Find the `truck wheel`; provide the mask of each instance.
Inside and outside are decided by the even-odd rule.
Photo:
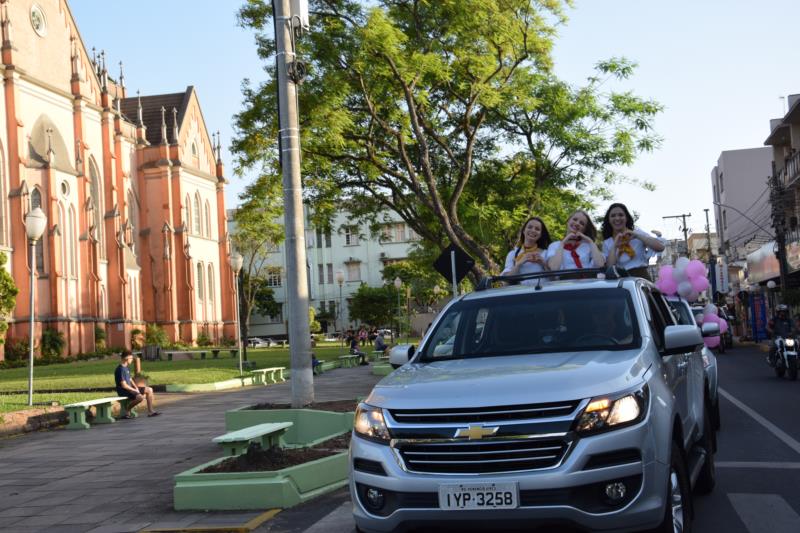
[[[719,431],[721,427],[721,418],[719,404],[718,399],[713,408],[713,423],[715,431]]]
[[[716,450],[715,439],[715,433],[713,427],[708,402],[704,409],[704,432],[703,436],[698,444],[704,451],[706,457],[695,486],[695,490],[700,494],[708,494],[713,491],[716,481],[715,459],[714,456]]]
[[[788,376],[790,380],[796,380],[798,376],[798,363],[797,358],[792,358],[788,364]]]
[[[673,441],[671,449],[671,455],[669,473],[666,489],[666,500],[664,517],[662,522],[652,533],[691,533],[692,529],[691,518],[691,491],[685,461],[680,451],[679,445]]]
[[[774,369],[775,373],[778,378],[783,378],[785,374],[785,368],[782,366],[778,366],[776,365]]]

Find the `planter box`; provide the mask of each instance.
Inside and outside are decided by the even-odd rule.
[[[260,510],[272,508],[287,508],[301,503],[325,493],[346,486],[348,473],[348,452],[343,452],[335,455],[276,471],[237,473],[199,473],[202,469],[220,462],[227,458],[220,458],[191,469],[175,476],[174,510]]]
[[[225,412],[225,427],[228,432],[237,430],[263,423],[276,422],[293,422],[293,426],[285,433],[282,440],[285,448],[294,448],[311,446],[352,430],[354,421],[354,412],[342,413],[309,409],[285,409],[255,410],[249,406]]]
[[[392,373],[394,370],[390,364],[374,364],[372,368],[372,374],[378,376],[386,376]]]

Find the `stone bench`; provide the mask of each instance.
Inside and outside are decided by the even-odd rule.
[[[279,422],[275,423],[264,423],[228,433],[214,438],[212,442],[222,445],[225,451],[226,455],[232,456],[239,455],[245,452],[251,442],[258,441],[264,450],[271,448],[275,445],[279,444],[280,438],[293,424],[292,422]]]
[[[357,355],[348,354],[344,355],[338,357],[340,364],[342,368],[349,368],[358,366],[361,356]]]
[[[86,413],[89,408],[96,407],[96,415],[93,421],[96,424],[106,424],[116,422],[111,414],[111,410],[113,403],[120,402],[122,408],[126,410],[128,398],[124,397],[108,397],[65,405],[64,409],[68,416],[68,422],[67,429],[89,429],[90,426],[86,419]],[[129,415],[136,417],[135,411],[129,411]]]
[[[261,383],[265,385],[274,384],[281,382],[286,382],[283,373],[286,367],[272,367],[270,368],[255,369],[250,371],[254,375],[256,383]]]
[[[168,350],[166,353],[168,361],[179,360],[190,360],[194,359],[194,354],[199,354],[201,359],[205,359],[206,357],[207,351],[185,351]]]
[[[324,367],[326,360],[319,359],[318,358],[316,366],[312,364],[312,370],[314,375],[318,375],[324,373],[325,370]]]

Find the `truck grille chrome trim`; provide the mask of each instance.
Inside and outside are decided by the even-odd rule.
[[[567,417],[575,414],[582,401],[576,401],[540,404],[482,407],[442,409],[390,409],[389,411],[393,419],[402,424],[421,424],[430,423],[434,424],[451,423],[482,423],[526,420],[556,417]]]

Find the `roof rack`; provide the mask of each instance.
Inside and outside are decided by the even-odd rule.
[[[555,278],[562,279],[578,279],[586,277],[588,275],[603,275],[605,279],[613,280],[617,279],[631,277],[626,269],[615,265],[602,268],[595,268],[545,271],[508,276],[489,276],[483,277],[476,287],[477,291],[485,290],[492,287],[492,283],[500,281],[515,285],[524,280]]]

